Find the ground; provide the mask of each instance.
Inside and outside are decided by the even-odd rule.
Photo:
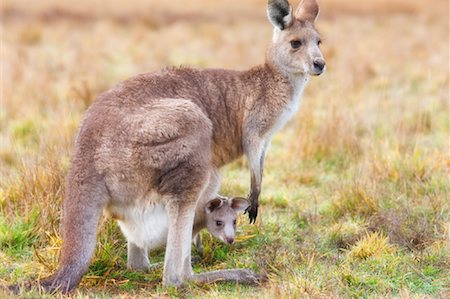
[[[399,297],[403,298],[450,297],[449,136],[449,1],[392,0],[372,1],[320,0],[321,12],[317,26],[323,37],[323,50],[327,63],[327,74],[311,79],[298,113],[274,139],[267,155],[259,217],[255,225],[249,225],[247,217],[240,217],[237,242],[228,247],[204,233],[205,255],[194,264],[195,272],[241,266],[269,275],[269,281],[261,286],[251,287],[232,284],[192,285],[180,290],[163,288],[161,284],[161,266],[149,275],[126,271],[126,243],[116,224],[110,219],[104,219],[99,235],[96,256],[73,298],[136,298],[160,296],[231,298],[368,297]],[[174,65],[244,69],[263,62],[265,50],[271,37],[271,27],[265,16],[265,0],[127,1],[54,1],[2,0],[1,8],[0,211],[0,286],[33,281],[50,275],[57,265],[61,239],[58,231],[61,201],[74,137],[84,111],[100,92],[132,75]],[[243,158],[223,169],[222,194],[246,196],[249,185],[248,164]],[[55,297],[35,290],[21,290],[20,297]],[[163,259],[163,250],[151,254],[151,261],[159,262]],[[4,289],[0,296],[13,296]]]

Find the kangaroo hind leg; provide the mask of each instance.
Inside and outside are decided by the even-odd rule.
[[[169,174],[169,179],[179,186],[183,181],[185,185],[182,193],[167,195],[166,208],[169,223],[168,230],[168,234],[164,265],[163,282],[166,285],[180,286],[187,280],[192,279],[191,254],[191,250],[192,236],[195,212],[198,201],[204,191],[207,184],[208,174],[208,165],[193,162],[185,165],[174,170],[175,174]],[[195,162],[195,157],[191,160]]]

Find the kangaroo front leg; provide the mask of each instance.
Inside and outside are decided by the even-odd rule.
[[[259,196],[261,191],[261,187],[263,172],[265,154],[267,143],[263,140],[257,137],[251,139],[249,138],[247,143],[245,143],[244,147],[245,153],[248,159],[250,168],[251,180],[251,184],[248,199],[250,202],[250,206],[246,210],[250,219],[250,223],[255,223],[258,212],[258,206]]]
[[[184,281],[188,280],[192,277],[191,256],[192,231],[195,213],[196,201],[184,201],[176,199],[168,202],[166,208],[169,220],[168,236],[165,255],[163,277],[163,284],[167,286],[181,286]]]

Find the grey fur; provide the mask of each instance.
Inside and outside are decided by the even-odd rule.
[[[216,196],[219,188],[219,168],[245,154],[249,161],[251,175],[250,206],[247,210],[251,223],[256,220],[265,152],[273,134],[293,115],[309,75],[319,75],[324,69],[314,69],[314,61],[324,62],[318,44],[319,35],[310,21],[315,13],[307,10],[315,0],[304,0],[309,4],[301,11],[308,21],[295,17],[280,30],[275,32],[267,53],[266,64],[244,71],[236,71],[216,69],[171,68],[136,76],[121,83],[100,95],[86,113],[76,137],[71,166],[68,176],[62,216],[62,235],[64,239],[58,271],[40,284],[48,291],[57,289],[67,292],[75,288],[88,267],[94,251],[98,223],[102,210],[107,210],[129,228],[141,229],[133,215],[147,212],[152,213],[162,206],[167,214],[167,226],[156,227],[161,231],[155,240],[166,244],[163,278],[164,285],[179,286],[190,280],[201,282],[228,280],[246,283],[260,281],[262,277],[248,270],[234,269],[193,275],[191,264],[191,241],[202,220],[203,209],[208,201]],[[130,264],[140,267],[148,267],[142,251],[131,245],[129,250],[131,257]],[[286,4],[279,4],[276,13],[269,12],[271,22],[286,14]],[[304,41],[304,47],[293,50],[290,43],[294,39]],[[144,217],[142,221],[153,220]]]

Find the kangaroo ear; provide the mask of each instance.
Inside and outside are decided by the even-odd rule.
[[[223,204],[223,200],[219,198],[215,198],[215,199],[210,200],[207,204],[205,208],[206,213],[210,213],[214,211],[216,209],[222,206]]]
[[[280,30],[283,30],[291,25],[293,20],[292,9],[290,5],[287,0],[268,0],[268,4],[267,11],[268,18],[274,27]]]
[[[316,19],[319,14],[319,8],[318,3],[314,0],[303,0],[299,5],[297,9],[295,14],[296,18],[297,18],[302,21],[308,21],[312,23],[314,23]]]
[[[235,212],[239,213],[244,211],[250,206],[250,202],[246,199],[241,197],[236,197],[232,199],[231,200],[231,207]]]

